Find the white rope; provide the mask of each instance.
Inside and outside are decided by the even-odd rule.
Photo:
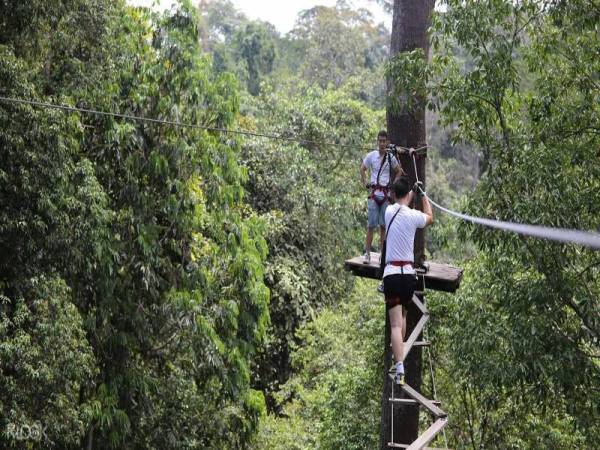
[[[432,342],[429,338],[428,327],[425,327],[423,334],[423,340],[430,343],[427,347],[427,351],[429,363],[430,374],[432,382],[433,398],[434,400],[438,400],[437,391],[433,366],[433,357]],[[445,443],[445,449],[448,450],[448,441],[445,426],[442,431]],[[424,294],[426,290],[426,279],[425,274],[423,274],[422,281],[423,288],[421,289]]]
[[[419,188],[422,194],[427,197],[433,206],[448,214],[458,218],[472,223],[528,236],[549,240],[566,243],[576,244],[598,250],[600,250],[600,234],[578,230],[516,223],[476,217],[460,213],[441,206],[430,198],[423,189]],[[412,158],[415,171],[415,177],[419,182],[417,171],[415,155],[413,153]]]
[[[432,382],[433,398],[436,400],[438,400],[437,390],[433,366],[433,357],[432,342],[429,338],[428,327],[424,331],[424,340],[430,343],[427,349],[429,364],[430,374]],[[448,450],[448,441],[446,433],[446,426],[442,430],[445,443],[445,449]],[[426,287],[426,283],[425,276],[423,276],[423,292],[425,292]]]

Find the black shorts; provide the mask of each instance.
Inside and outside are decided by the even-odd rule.
[[[416,274],[394,274],[383,277],[383,279],[386,308],[389,309],[398,305],[408,306],[412,299],[417,283],[417,278]]]

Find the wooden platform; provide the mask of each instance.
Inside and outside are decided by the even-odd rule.
[[[444,264],[432,262],[426,262],[429,268],[427,272],[423,274],[421,270],[417,270],[420,282],[424,275],[426,289],[453,293],[459,288],[463,273],[463,269]],[[379,253],[371,252],[371,264],[363,264],[361,255],[345,261],[345,269],[352,272],[354,275],[366,278],[379,279]]]

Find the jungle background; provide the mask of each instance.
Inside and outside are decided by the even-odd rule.
[[[378,447],[384,312],[375,282],[354,279],[343,270],[343,260],[362,252],[367,197],[357,169],[385,122],[386,76],[402,80],[405,91],[428,95],[427,192],[440,204],[476,215],[520,222],[598,231],[600,219],[600,4],[594,0],[447,0],[432,19],[430,64],[415,52],[388,62],[390,31],[349,0],[301,12],[291,33],[282,35],[269,23],[249,19],[226,0],[183,1],[162,14],[118,0],[4,0],[0,2],[0,96],[36,100],[220,128],[242,129],[314,142],[300,143],[140,122],[0,102],[0,440],[2,448],[115,449],[235,448],[258,449],[366,449]],[[425,352],[425,391],[433,385],[451,418],[446,433],[449,449],[594,449],[600,447],[600,259],[594,251],[472,227],[436,213],[436,222],[427,235],[427,258],[463,267],[466,272],[458,294],[428,294],[430,349]],[[19,430],[40,426],[44,434],[20,440]]]

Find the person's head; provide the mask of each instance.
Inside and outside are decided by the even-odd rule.
[[[378,147],[380,151],[384,151],[386,148],[388,144],[388,136],[386,131],[385,130],[381,130],[378,134],[377,138],[378,140]]]
[[[403,175],[396,180],[393,185],[393,190],[395,197],[396,201],[403,199],[412,194],[412,190],[409,178],[407,176]],[[409,202],[412,199],[408,198]]]

